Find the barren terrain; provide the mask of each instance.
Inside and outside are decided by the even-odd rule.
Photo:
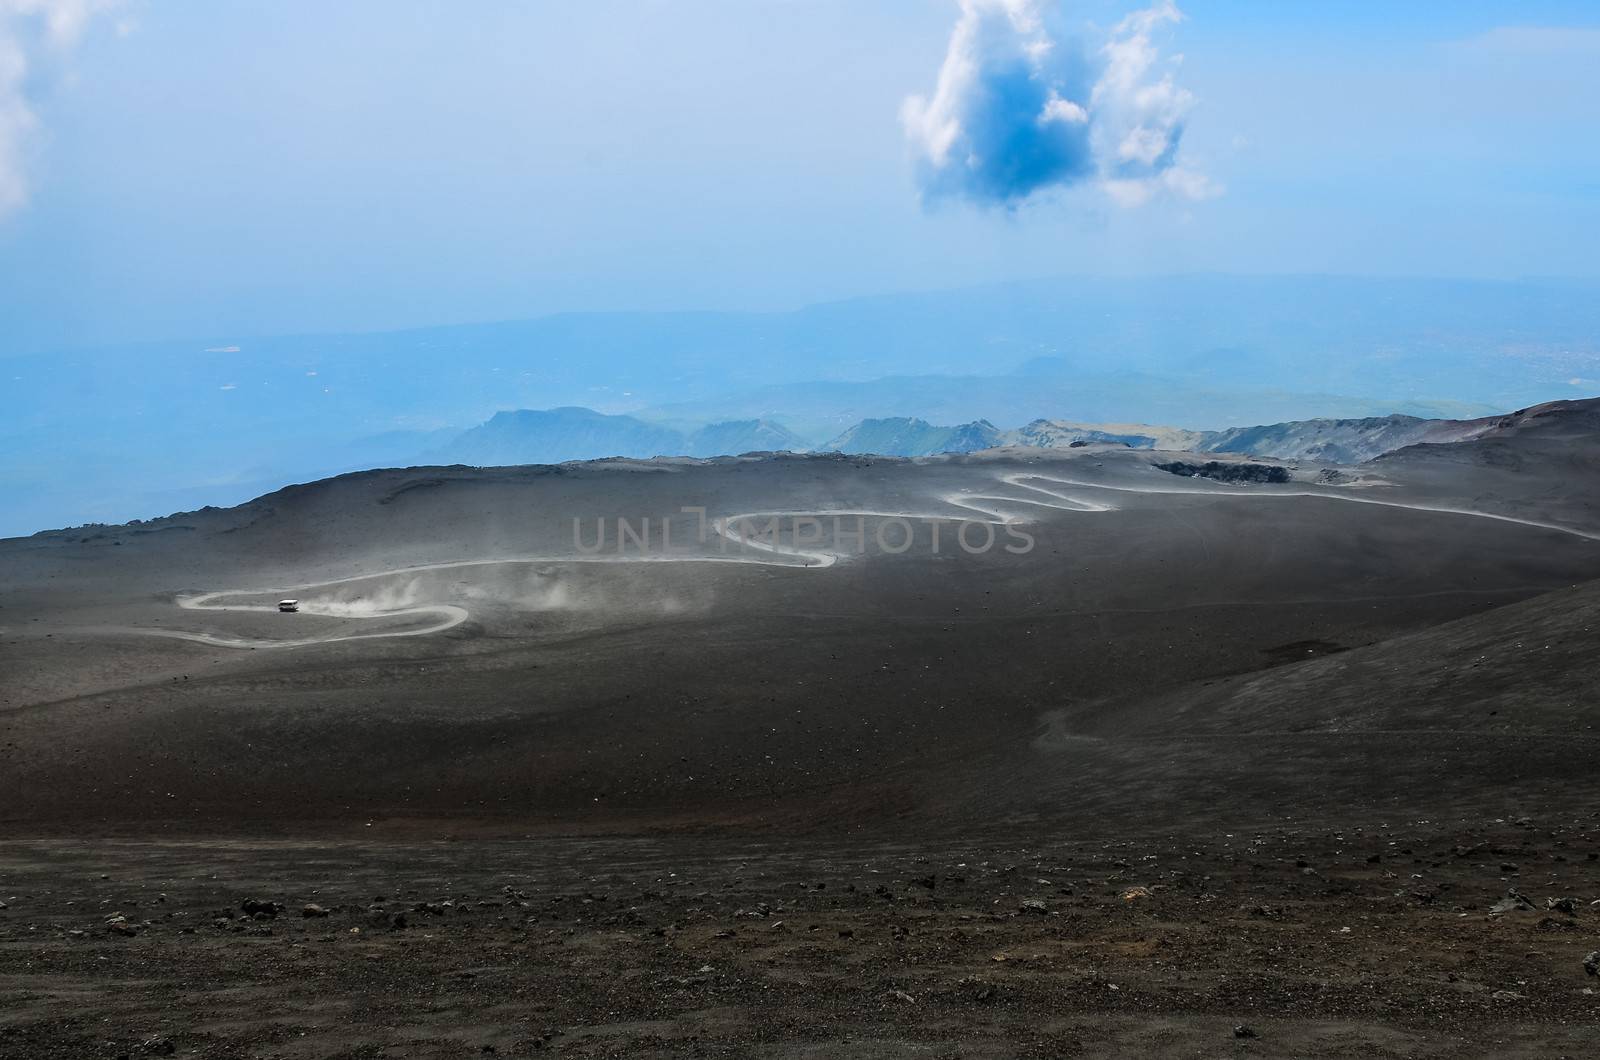
[[[1600,686],[1600,432],[1592,402],[1521,413],[1473,441],[1411,448],[1354,469],[1284,464],[1288,483],[1168,474],[1170,455],[1103,447],[906,460],[779,456],[495,469],[425,468],[363,473],[285,490],[238,508],[0,541],[0,1056],[708,1055],[713,1056],[1578,1055],[1595,1051],[1596,995],[1583,958],[1600,947],[1594,690]],[[596,520],[651,521],[650,544],[595,542]],[[770,540],[741,537],[739,516],[781,527]]]

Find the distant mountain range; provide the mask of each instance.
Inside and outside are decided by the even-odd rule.
[[[1401,415],[1347,419],[1314,419],[1213,431],[1200,431],[1144,424],[1089,424],[1042,418],[1015,430],[1001,430],[985,419],[946,427],[911,417],[869,418],[824,443],[812,445],[780,425],[762,420],[720,422],[691,432],[677,431],[627,415],[608,415],[577,406],[549,410],[502,412],[440,448],[421,455],[419,462],[484,466],[552,463],[609,457],[712,456],[775,451],[823,451],[903,457],[969,452],[1005,446],[1060,448],[1096,444],[1203,453],[1233,453],[1340,464],[1361,463],[1412,444],[1458,441],[1476,437],[1499,420],[1495,417],[1468,420],[1430,419]]]
[[[442,448],[423,454],[420,462],[485,466],[564,462],[614,456],[645,458],[658,455],[713,456],[757,451],[802,450],[809,447],[781,425],[762,420],[718,422],[687,433],[622,415],[607,415],[583,407],[564,407],[548,410],[522,410],[497,413],[489,421],[460,435]]]
[[[1111,371],[1095,366],[1076,366],[1063,358],[1039,358],[1004,374],[891,376],[863,381],[822,380],[779,384],[692,401],[656,405],[633,413],[641,419],[677,423],[736,418],[763,418],[778,421],[804,438],[834,438],[863,420],[874,418],[911,418],[946,424],[986,420],[1004,430],[1070,412],[1074,422],[1177,423],[1189,428],[1214,429],[1247,422],[1280,422],[1320,417],[1357,418],[1399,413],[1425,418],[1476,416],[1507,407],[1415,398],[1383,401],[1245,382],[1229,387],[1127,370]]]
[[[825,442],[804,438],[779,423],[763,419],[729,420],[686,430],[627,414],[609,414],[576,405],[551,409],[503,411],[468,431],[395,432],[366,439],[359,449],[369,467],[465,464],[473,466],[548,464],[608,458],[711,457],[785,451],[800,452],[827,451],[891,457],[919,457],[1003,447],[1064,448],[1099,444],[1193,453],[1229,453],[1333,464],[1359,464],[1412,446],[1474,440],[1509,421],[1506,416],[1454,419],[1394,415],[1357,418],[1316,418],[1218,430],[1199,430],[1139,423],[1093,423],[1041,418],[1007,431],[984,419],[944,426],[914,417],[865,418]],[[199,487],[166,495],[166,511],[230,505],[279,487],[272,478],[220,487]]]
[[[945,428],[914,419],[865,420],[823,448],[846,452],[901,456],[919,456],[1003,446],[1062,448],[1078,445],[1111,444],[1137,448],[1197,452],[1252,454],[1286,460],[1302,460],[1338,464],[1361,463],[1409,445],[1458,441],[1475,437],[1498,421],[1496,416],[1469,420],[1434,419],[1394,415],[1355,419],[1314,419],[1215,431],[1198,431],[1142,424],[1090,424],[1040,419],[1013,431],[1000,431],[985,420]]]
[[[921,419],[899,417],[884,419],[867,419],[850,428],[820,448],[852,454],[872,453],[886,455],[909,456],[946,452],[971,452],[1004,444],[1005,433],[985,420],[949,427],[932,425]]]
[[[979,443],[983,432],[936,440],[843,438],[865,420],[904,418],[1050,436],[1035,423],[1165,424],[1201,433],[1241,424],[1405,416],[1461,419],[1600,390],[1600,285],[1554,280],[1499,282],[1299,277],[1178,276],[1134,279],[1067,277],[953,291],[885,295],[774,313],[592,313],[380,333],[254,337],[223,335],[72,351],[25,351],[0,340],[0,534],[164,514],[179,508],[235,503],[290,483],[457,452],[463,460],[533,459],[539,453],[587,454],[591,448],[668,449],[691,453],[837,444],[911,451]],[[534,442],[457,441],[502,410],[570,408],[631,416],[644,425],[613,441],[604,429],[563,449]]]

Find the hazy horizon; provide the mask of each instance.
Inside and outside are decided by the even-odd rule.
[[[615,2],[555,7],[485,2],[470,16],[426,5],[235,5],[189,9],[131,0],[14,0],[0,8],[0,241],[0,355],[194,336],[351,333],[590,311],[775,311],[881,293],[946,289],[1045,276],[1207,274],[1600,278],[1600,264],[1570,234],[1600,219],[1593,98],[1600,94],[1600,13],[1580,3],[1412,5],[1404,10],[1241,9],[1224,3],[1047,3],[1018,0],[656,4]]]
[[[1358,418],[1394,414],[1465,419],[1600,391],[1600,357],[1588,337],[1600,331],[1600,306],[1587,281],[1475,281],[1192,275],[1014,282],[943,291],[870,296],[773,313],[569,313],[521,320],[363,333],[167,340],[7,359],[11,386],[0,393],[5,499],[0,534],[164,515],[209,504],[236,504],[285,485],[361,468],[482,459],[537,463],[653,450],[627,430],[509,446],[451,450],[460,436],[502,411],[572,406],[634,416],[689,434],[718,422],[764,420],[787,433],[716,433],[725,448],[767,449],[775,436],[815,449],[862,420],[907,417],[944,426],[987,420],[1006,431],[1037,419],[1211,430],[1316,418]],[[710,455],[686,444],[677,454]]]
[[[1216,429],[1322,416],[1479,414],[1600,391],[1600,263],[1573,234],[1599,222],[1600,11],[1576,2],[1423,4],[1401,10],[1247,9],[1214,0],[944,0],[529,4],[487,0],[467,11],[424,3],[245,4],[187,9],[143,0],[0,0],[0,446],[0,532],[148,514],[350,468],[420,458],[499,411],[579,406],[683,427],[761,418],[815,445],[870,417],[1016,426],[1036,418]]]
[[[1389,275],[1323,272],[1254,273],[1219,270],[1195,270],[1183,272],[1141,274],[1097,273],[1048,273],[949,286],[873,289],[831,298],[758,308],[725,308],[709,304],[662,308],[638,305],[585,308],[554,308],[504,316],[431,320],[426,322],[337,329],[210,333],[172,333],[124,341],[106,341],[41,349],[0,348],[0,360],[56,354],[89,353],[118,348],[187,344],[395,334],[464,327],[532,323],[565,317],[625,316],[730,316],[768,317],[801,313],[814,309],[903,297],[922,297],[1083,281],[1139,283],[1195,279],[1318,281],[1352,281],[1368,283],[1480,285],[1486,287],[1571,286],[1600,288],[1600,275],[1555,275],[1461,276],[1442,273]]]

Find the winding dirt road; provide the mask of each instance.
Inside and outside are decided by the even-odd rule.
[[[977,514],[980,518],[942,513],[860,509],[765,511],[735,514],[706,523],[726,540],[762,555],[689,555],[649,554],[517,556],[416,565],[309,584],[255,589],[220,590],[178,599],[178,605],[185,610],[236,612],[276,612],[276,606],[223,602],[232,598],[286,595],[362,581],[441,570],[511,564],[634,563],[731,563],[827,569],[850,554],[800,546],[749,534],[747,527],[772,520],[853,517],[946,522],[956,521],[1009,527],[1031,521],[998,507],[1023,505],[1079,513],[1103,513],[1117,510],[1117,505],[1053,488],[1159,495],[1191,495],[1243,499],[1312,497],[1415,511],[1495,520],[1600,542],[1600,534],[1550,523],[1483,511],[1412,503],[1319,490],[1276,490],[1259,486],[1233,487],[1132,486],[1090,482],[1035,472],[1014,472],[997,475],[998,482],[1033,495],[951,492],[938,498],[946,506]],[[389,620],[430,614],[437,620],[416,628],[283,639],[246,638],[166,629],[119,627],[116,631],[184,640],[213,646],[244,649],[285,649],[356,640],[432,635],[453,628],[471,616],[466,608],[445,604],[364,610],[312,600],[301,603],[302,612],[330,617]]]

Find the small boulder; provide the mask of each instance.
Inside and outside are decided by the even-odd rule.
[[[276,918],[285,908],[282,904],[274,901],[265,901],[249,898],[242,902],[240,908],[243,913],[258,920],[268,920]]]
[[[1525,896],[1513,889],[1507,892],[1507,896],[1491,905],[1489,913],[1497,915],[1513,912],[1532,911],[1534,906]]]

